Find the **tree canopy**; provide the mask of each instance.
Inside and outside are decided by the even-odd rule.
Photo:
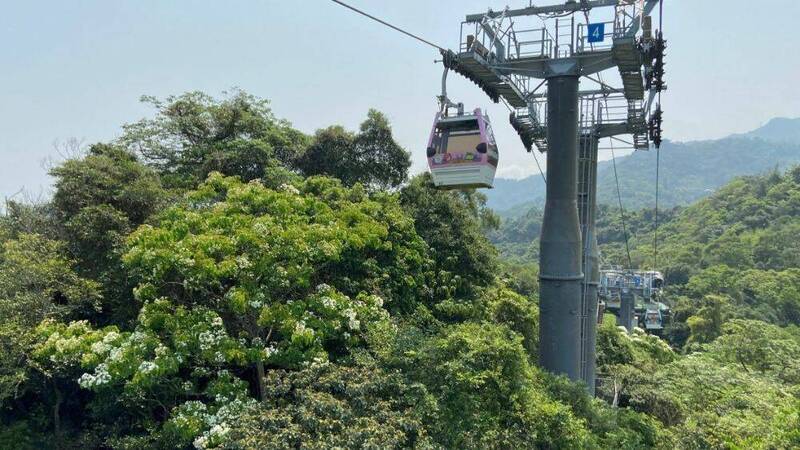
[[[310,146],[306,150],[298,163],[300,170],[306,175],[325,175],[338,178],[347,186],[357,183],[383,189],[399,187],[405,180],[411,163],[410,156],[393,138],[391,128],[386,117],[372,108],[368,113],[367,118],[361,125],[358,133],[350,133],[338,125],[317,131]]]
[[[670,282],[665,299],[672,306],[673,322],[661,338],[637,329],[627,334],[607,315],[597,334],[598,398],[591,398],[583,385],[543,372],[537,363],[539,335],[537,244],[539,210],[501,223],[479,191],[437,191],[426,173],[408,179],[409,155],[395,142],[387,117],[372,109],[357,132],[334,125],[309,136],[274,116],[266,101],[237,90],[218,100],[197,91],[161,100],[148,98],[155,115],[126,126],[120,140],[96,144],[53,168],[54,194],[46,203],[9,202],[0,220],[0,448],[270,448],[673,449],[794,448],[800,446],[800,328],[800,271],[791,238],[798,225],[798,169],[736,180],[705,201],[663,214],[663,260]],[[632,212],[628,222],[635,263],[646,264],[650,252],[653,210]],[[619,262],[624,239],[616,210],[601,208],[598,235],[606,258]]]

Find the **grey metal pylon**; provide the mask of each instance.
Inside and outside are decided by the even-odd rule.
[[[626,274],[625,279],[624,286],[621,291],[620,298],[620,308],[618,320],[618,325],[625,327],[628,332],[632,331],[634,318],[635,298],[634,294],[631,289],[631,278],[629,274]]]
[[[590,127],[598,138],[631,133],[634,148],[648,148],[648,126],[655,95],[645,98],[644,77],[652,78],[653,40],[648,16],[660,0],[581,0],[546,6],[534,6],[468,15],[463,23],[458,52],[442,51],[444,65],[478,84],[495,102],[503,100],[512,108],[510,120],[526,148],[547,152],[547,197],[540,245],[540,361],[543,369],[587,382],[591,391],[594,374],[594,328],[587,321],[597,313],[591,285],[597,281],[594,237],[583,243],[579,225],[577,198],[579,124],[581,131]],[[590,119],[578,121],[578,77],[586,77],[602,87],[597,91],[585,91],[582,95],[593,96],[599,103]],[[589,22],[588,11],[599,7],[614,7],[614,19],[607,22]],[[598,72],[618,67],[622,86],[616,88],[604,82]],[[516,31],[517,21],[512,18],[529,17],[542,20],[544,26]],[[595,264],[584,283],[582,268],[593,260]],[[576,23],[575,14],[583,12],[587,23]],[[588,260],[583,259],[584,246],[589,243]],[[536,93],[546,83],[547,93]],[[533,85],[532,78],[547,81]],[[582,291],[589,286],[587,300]],[[594,220],[583,219],[588,227]],[[552,28],[543,22],[556,22]],[[620,108],[609,103],[621,102]]]
[[[598,316],[598,286],[600,281],[599,262],[599,252],[595,230],[596,218],[597,164],[599,137],[591,129],[588,133],[582,134],[579,142],[578,187],[578,206],[582,237],[583,259],[583,269],[584,277],[582,281],[581,304],[582,308],[581,321],[581,378],[586,384],[590,394],[594,395],[596,375],[596,335]]]
[[[558,374],[563,374],[574,380],[580,379],[581,343],[581,282],[583,278],[581,267],[582,251],[577,202],[578,147],[578,91],[579,79],[577,75],[569,74],[548,77],[547,116],[548,151],[547,156],[547,190],[540,244],[540,363],[546,370]]]

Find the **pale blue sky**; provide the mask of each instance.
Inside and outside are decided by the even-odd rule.
[[[355,129],[371,106],[388,114],[399,142],[414,154],[415,171],[423,170],[423,148],[435,108],[442,66],[433,64],[437,52],[326,0],[280,1],[23,1],[1,0],[0,19],[0,195],[9,196],[23,186],[34,194],[49,191],[49,180],[40,163],[47,157],[58,157],[52,143],[75,137],[87,143],[112,139],[120,134],[120,125],[148,115],[151,111],[137,101],[142,94],[162,96],[198,89],[214,95],[234,86],[271,100],[274,112],[307,133],[336,122]],[[800,63],[799,2],[792,0],[666,0],[664,33],[669,41],[667,75],[669,90],[664,96],[665,136],[674,140],[713,138],[753,129],[775,116],[800,117]],[[465,14],[497,8],[526,6],[527,0],[378,1],[349,0],[353,4],[451,49],[458,45],[459,25]],[[532,173],[536,167],[508,125],[506,109],[492,103],[472,84],[453,75],[448,93],[469,105],[486,107],[494,122],[501,153],[500,175],[517,177]]]

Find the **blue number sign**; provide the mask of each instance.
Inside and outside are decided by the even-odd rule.
[[[588,25],[588,42],[591,43],[601,42],[604,41],[605,34],[604,29],[605,23],[593,23]]]

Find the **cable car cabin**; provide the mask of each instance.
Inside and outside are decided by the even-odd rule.
[[[646,330],[660,330],[664,328],[663,325],[662,315],[656,304],[656,309],[646,309],[644,316],[644,324]]]
[[[492,188],[499,156],[491,125],[487,116],[482,114],[479,108],[472,113],[447,117],[437,112],[427,148],[428,164],[436,187],[446,189]]]

